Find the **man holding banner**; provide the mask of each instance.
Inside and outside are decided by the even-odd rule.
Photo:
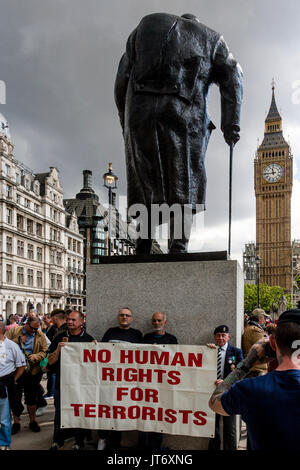
[[[61,419],[60,415],[61,411],[60,407],[61,395],[60,384],[61,380],[61,365],[60,360],[61,354],[61,350],[68,342],[72,343],[93,342],[94,338],[87,333],[85,331],[83,327],[84,317],[82,313],[77,311],[71,311],[67,317],[67,330],[56,335],[49,348],[48,362],[50,365],[55,364],[56,368],[55,392],[54,399],[55,411],[54,424],[53,443],[50,450],[58,450],[64,446],[64,432],[60,427],[61,423]],[[84,435],[85,431],[82,429],[74,429],[75,439],[75,443],[72,450],[80,450],[80,448],[84,447]]]
[[[133,316],[132,312],[129,307],[124,307],[119,310],[117,320],[119,325],[118,327],[110,328],[106,331],[101,341],[101,342],[122,343],[142,343],[142,333],[138,330],[131,327],[133,320]],[[110,445],[114,448],[119,448],[121,444],[122,434],[120,431],[113,431],[109,432],[105,430],[98,430],[98,441],[97,450],[104,450],[106,447],[108,438],[110,437]]]
[[[229,344],[230,336],[228,325],[218,325],[214,331],[214,338],[218,349],[217,360],[217,380],[215,385],[219,385],[230,373],[244,357],[241,349]],[[236,419],[236,415],[228,416],[223,416],[221,419],[220,415],[216,415],[215,438],[210,440],[209,446],[209,450],[220,450],[221,446],[221,437],[222,437],[224,450],[237,450]],[[223,432],[221,433],[220,419],[223,421]],[[216,347],[215,345],[211,344],[210,347]]]
[[[155,312],[152,317],[152,323],[154,330],[153,332],[149,333],[144,336],[144,344],[178,344],[177,338],[169,333],[166,332],[165,327],[166,329],[167,318],[165,313],[161,312]],[[155,449],[160,450],[163,438],[163,433],[145,432],[140,432],[139,435],[138,447],[149,450]]]
[[[162,312],[155,312],[152,317],[152,323],[154,330],[153,332],[149,333],[144,336],[143,341],[146,344],[178,344],[177,338],[169,333],[165,331],[167,320],[166,314]]]

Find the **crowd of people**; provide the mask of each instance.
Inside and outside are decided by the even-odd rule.
[[[53,440],[50,450],[54,451],[62,449],[66,438],[71,436],[75,438],[73,450],[81,450],[90,436],[90,431],[82,429],[61,429],[60,424],[60,357],[61,349],[69,342],[97,342],[86,330],[85,318],[82,313],[71,310],[54,309],[50,314],[40,317],[33,311],[21,318],[10,314],[6,325],[0,321],[1,331],[0,341],[4,349],[13,347],[13,351],[19,353],[13,357],[6,355],[3,363],[10,362],[9,375],[5,363],[3,368],[0,359],[0,381],[3,392],[0,398],[0,449],[9,449],[11,442],[11,436],[21,431],[21,415],[24,409],[23,402],[27,407],[29,418],[29,429],[34,432],[40,432],[40,427],[35,418],[44,414],[47,408],[47,399],[54,398],[55,415],[54,420]],[[145,336],[138,330],[131,327],[133,320],[131,308],[125,307],[119,310],[117,317],[118,326],[108,329],[100,342],[121,342],[153,344],[177,344],[176,337],[166,332],[167,317],[162,311],[154,313],[152,319],[153,331]],[[120,448],[122,436],[122,432],[99,430],[97,450],[103,450],[108,446],[112,449]],[[162,441],[162,434],[139,432],[139,445],[145,449],[160,448]],[[47,391],[40,385],[43,373],[47,374]],[[13,424],[11,424],[11,414],[13,419]]]
[[[297,423],[300,418],[299,396],[300,388],[300,361],[293,344],[300,345],[300,308],[286,311],[280,317],[276,325],[262,309],[255,309],[245,322],[241,349],[230,344],[230,332],[227,325],[219,325],[213,330],[214,343],[208,343],[206,347],[217,348],[217,372],[216,389],[208,404],[216,414],[215,437],[209,441],[209,450],[236,450],[238,441],[236,415],[240,415],[247,425],[248,433],[248,449],[265,449],[270,441],[270,435],[278,434],[282,448],[293,449],[298,442]],[[10,449],[11,436],[21,431],[21,416],[26,403],[29,417],[29,429],[35,433],[41,430],[36,418],[47,410],[47,399],[54,398],[55,409],[53,439],[50,450],[55,451],[63,448],[65,440],[71,436],[75,439],[73,450],[84,449],[86,439],[91,439],[91,432],[83,429],[61,429],[60,424],[60,399],[62,391],[60,387],[60,357],[62,348],[69,342],[97,342],[86,330],[85,317],[80,311],[56,309],[41,318],[33,311],[21,318],[11,314],[6,324],[0,321],[0,450]],[[133,314],[129,307],[122,307],[117,314],[117,326],[109,328],[104,334],[100,342],[119,342],[153,344],[177,344],[177,338],[166,331],[167,318],[164,312],[155,312],[152,317],[153,331],[144,335],[132,326]],[[116,450],[121,447],[122,431],[98,430],[98,451],[107,448]],[[144,450],[157,450],[162,448],[163,433],[139,432],[137,446]],[[47,391],[42,388],[41,381],[43,374],[47,374]],[[265,425],[268,429],[268,437],[261,433]],[[277,400],[287,416],[277,405]],[[267,407],[262,410],[261,403]],[[296,437],[292,438],[293,431]]]

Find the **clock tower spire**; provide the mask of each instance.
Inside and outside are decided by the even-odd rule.
[[[260,276],[261,282],[272,286],[277,285],[282,287],[291,293],[292,283],[291,263],[292,259],[291,246],[291,201],[293,177],[293,160],[289,145],[283,137],[282,126],[282,119],[277,107],[275,97],[275,84],[273,79],[272,84],[272,95],[270,108],[265,120],[265,129],[263,141],[257,150],[254,167],[256,206],[256,250],[261,259]]]

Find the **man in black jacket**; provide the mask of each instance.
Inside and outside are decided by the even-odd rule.
[[[152,317],[152,323],[154,331],[145,335],[142,341],[146,344],[178,344],[177,338],[173,335],[166,332],[166,328],[167,318],[166,314],[162,312],[155,312]],[[139,432],[138,447],[144,450],[159,450],[161,447],[163,439],[163,434],[155,432]]]
[[[51,317],[52,325],[46,333],[48,339],[52,342],[55,337],[59,334],[67,330],[67,314],[64,310],[60,309],[54,309],[51,313]],[[55,367],[49,366],[45,368],[47,372],[47,392],[44,397],[45,399],[52,398],[53,396],[55,381]]]
[[[70,311],[67,317],[67,330],[61,332],[55,336],[49,348],[48,362],[50,366],[55,364],[55,371],[56,375],[55,384],[55,395],[54,399],[55,409],[53,443],[49,450],[56,451],[63,447],[64,443],[64,431],[60,427],[60,394],[65,392],[60,387],[61,366],[60,361],[61,349],[69,342],[93,342],[94,338],[83,329],[84,317],[82,313],[77,311]],[[74,429],[75,439],[75,443],[73,446],[73,450],[80,450],[84,445],[84,441],[85,431],[81,429]]]
[[[215,127],[211,121],[207,112],[208,93],[211,83],[219,85],[221,97],[221,128],[227,145],[233,145],[239,140],[241,103],[242,99],[242,70],[231,54],[222,36],[204,25],[194,15],[188,14],[180,16],[164,13],[155,13],[144,17],[128,39],[125,53],[121,58],[115,83],[115,99],[124,136],[127,168],[127,193],[129,210],[135,204],[143,204],[147,209],[149,215],[154,204],[167,204],[169,208],[174,204],[178,204],[181,215],[177,214],[182,222],[184,209],[188,207],[192,213],[202,210],[205,205],[206,182],[205,155],[211,132]],[[190,217],[185,227],[180,227],[174,218],[157,221],[158,223],[170,222],[170,240],[169,251],[174,253],[186,252],[189,239]],[[155,222],[151,218],[151,222],[141,217],[141,231],[143,238],[137,239],[136,254],[150,253]],[[148,238],[144,236],[144,228],[147,224]],[[186,229],[184,234],[177,233],[182,228]],[[137,215],[129,213],[133,217]]]
[[[127,307],[124,307],[119,310],[117,319],[119,326],[108,329],[103,336],[101,342],[143,343],[143,337],[142,333],[138,330],[131,327],[133,320],[133,315],[131,309]],[[98,443],[97,450],[104,450],[107,444],[107,440],[109,440],[109,444],[113,449],[117,449],[121,447],[122,433],[121,431],[116,431],[98,430]]]
[[[145,335],[142,341],[147,344],[178,344],[177,338],[171,334],[166,332],[166,328],[167,318],[165,313],[161,312],[155,312],[152,317],[152,323],[154,331]]]

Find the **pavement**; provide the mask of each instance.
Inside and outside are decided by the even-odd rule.
[[[21,431],[12,436],[11,450],[47,450],[51,447],[53,431],[54,411],[54,399],[47,399],[48,407],[45,413],[41,417],[37,417],[37,421],[42,431],[36,433],[31,431],[29,428],[29,418],[28,413],[24,411],[21,417]],[[96,431],[92,431],[92,441],[86,441],[84,450],[90,451],[97,449],[97,442],[98,440]],[[247,431],[244,423],[242,423],[241,439],[239,443],[239,450],[246,450],[246,445]],[[66,440],[63,450],[71,450],[75,439],[71,438]],[[42,380],[42,384],[45,390],[46,388],[46,381]]]
[[[48,407],[45,413],[41,416],[36,418],[41,430],[40,432],[34,432],[29,429],[29,416],[25,409],[21,417],[21,430],[16,434],[12,436],[12,442],[10,448],[12,450],[49,450],[52,444],[54,413],[54,399],[52,398],[47,400]],[[97,444],[97,436],[95,432],[93,437],[93,441],[87,442],[85,446],[85,450],[96,450]],[[65,441],[65,444],[63,450],[71,450],[75,440],[72,438]],[[45,391],[46,389],[46,381],[43,377],[42,384]]]

